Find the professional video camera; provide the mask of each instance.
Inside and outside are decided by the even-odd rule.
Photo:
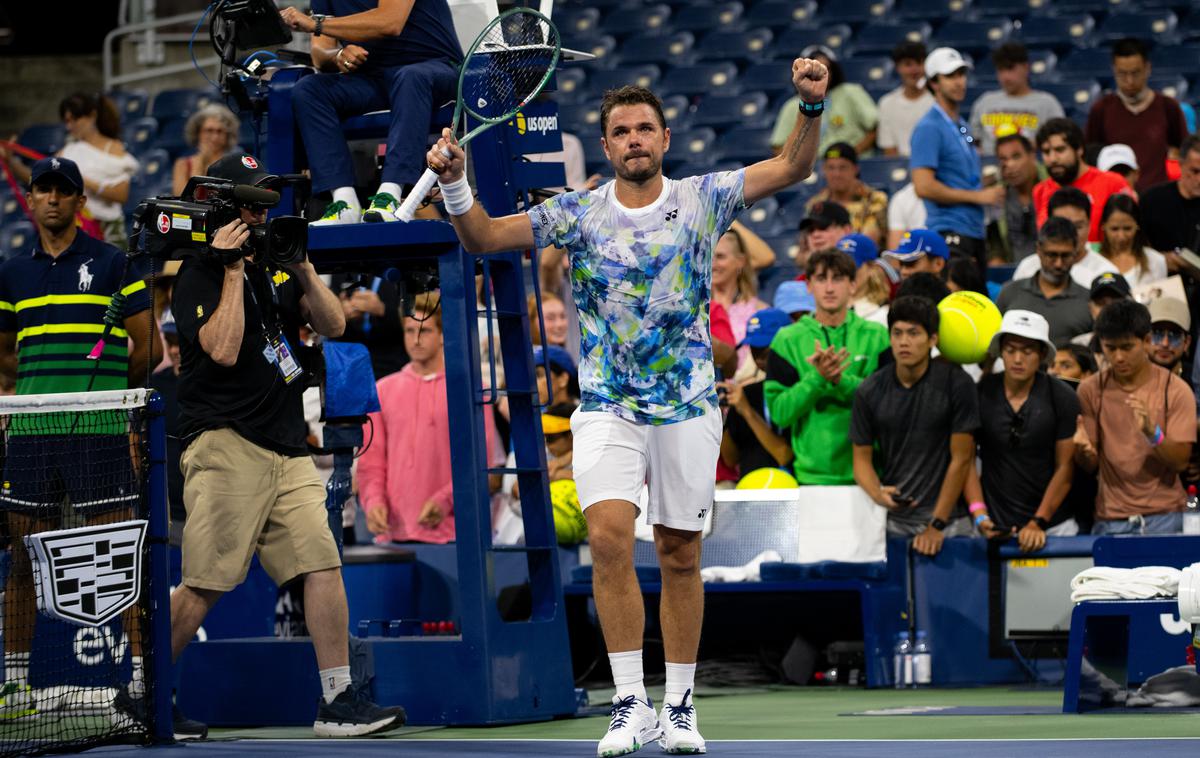
[[[252,225],[250,237],[242,250],[220,253],[210,247],[212,236],[223,226],[241,217],[240,210],[263,211],[278,204],[281,195],[275,191],[218,178],[198,176],[190,179],[179,197],[169,196],[149,198],[141,202],[135,210],[131,249],[139,249],[156,258],[173,259],[197,255],[217,254],[226,264],[250,254],[254,262],[266,261],[281,266],[302,261],[307,253],[307,220],[297,216],[277,216],[262,224]]]

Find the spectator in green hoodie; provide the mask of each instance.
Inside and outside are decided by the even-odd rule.
[[[770,347],[765,394],[772,423],[790,432],[795,476],[802,485],[846,485],[854,483],[851,443],[848,436],[855,389],[876,369],[878,356],[889,345],[886,328],[857,316],[849,307],[853,297],[856,272],[854,258],[838,249],[816,252],[807,260],[806,275],[809,290],[815,299],[816,311],[779,331]]]

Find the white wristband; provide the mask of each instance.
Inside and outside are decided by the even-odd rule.
[[[448,213],[453,216],[461,216],[467,213],[474,204],[474,199],[465,174],[460,179],[450,184],[445,184],[439,181],[439,187],[441,191],[445,208]]]

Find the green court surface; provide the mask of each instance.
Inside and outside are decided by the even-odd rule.
[[[905,690],[869,690],[837,687],[797,688],[699,691],[696,701],[700,729],[708,740],[880,740],[1143,738],[1200,738],[1200,713],[1158,712],[1147,709],[1077,715],[1055,713],[1043,715],[842,715],[893,709],[927,709],[939,706],[1037,710],[1061,708],[1061,690],[993,688]],[[599,739],[607,724],[607,716],[597,716],[504,727],[474,728],[409,727],[392,734],[392,739],[545,740]],[[296,728],[264,728],[256,729],[214,729],[210,738],[279,739],[311,736],[311,730]],[[590,693],[592,704],[603,702],[612,692],[595,690]],[[650,695],[658,704],[662,692],[651,688]]]

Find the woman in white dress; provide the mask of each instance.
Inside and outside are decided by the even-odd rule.
[[[1131,196],[1122,194],[1113,194],[1107,201],[1102,211],[1100,227],[1101,231],[1100,254],[1116,266],[1132,288],[1164,279],[1168,276],[1165,256],[1147,245],[1146,238],[1141,226],[1138,201]]]
[[[127,241],[123,205],[129,199],[130,183],[139,168],[139,162],[127,152],[120,139],[120,125],[118,111],[110,99],[102,95],[75,93],[60,103],[60,115],[69,134],[69,140],[59,154],[76,162],[84,179],[85,190],[88,200],[86,208],[101,226],[105,241],[124,249]]]

